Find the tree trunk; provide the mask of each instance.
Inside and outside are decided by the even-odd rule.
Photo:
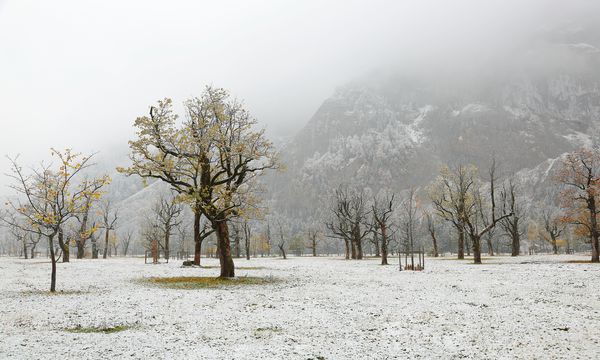
[[[48,237],[48,243],[50,254],[52,267],[51,276],[51,283],[50,292],[55,292],[56,290],[56,271],[57,273],[56,264],[56,259],[53,242],[53,236]]]
[[[433,255],[434,257],[438,257],[439,255],[438,248],[437,239],[434,233],[431,234],[433,245]]]
[[[33,259],[35,258],[35,249],[37,245],[38,244],[34,243],[31,245],[30,252],[31,250],[30,258]]]
[[[458,259],[464,259],[464,233],[464,229],[462,226],[458,226],[457,228],[458,232]]]
[[[170,255],[170,229],[167,229],[166,233],[165,231],[165,240],[164,255],[164,259],[168,262]]]
[[[480,238],[481,237],[474,235],[470,237],[472,242],[474,261],[475,264],[481,264],[481,243]]]
[[[28,259],[27,243],[24,237],[22,241],[23,243],[23,251],[24,259]]]
[[[520,253],[520,237],[518,229],[518,222],[514,221],[511,221],[512,231],[511,256],[518,256]]]
[[[234,241],[234,247],[235,257],[237,258],[241,258],[241,246],[240,242],[239,230],[234,232],[235,236]],[[245,228],[244,231],[245,233]]]
[[[108,248],[109,236],[109,230],[107,227],[105,230],[105,244],[103,252],[103,259],[106,259],[107,257]]]
[[[387,252],[387,230],[385,225],[381,225],[381,231],[382,235],[381,240],[381,265],[388,265]]]
[[[354,238],[350,240],[351,250],[351,259],[355,259],[357,258],[357,254],[355,240]]]
[[[486,236],[486,240],[488,249],[488,255],[490,256],[494,256],[494,251],[492,241],[492,236]]]
[[[245,241],[245,245],[246,259],[249,260],[250,260],[250,244],[249,239],[246,239]]]
[[[592,250],[592,255],[591,262],[596,263],[600,262],[599,250],[599,237],[597,220],[596,216],[597,212],[596,210],[595,195],[591,195],[588,200],[588,208],[590,211],[591,242]]]
[[[92,240],[92,259],[98,259],[98,252],[97,241],[95,237],[93,237]]]
[[[344,239],[345,249],[345,259],[348,260],[350,259],[350,246],[349,241],[348,239]]]
[[[216,232],[217,236],[219,257],[221,269],[220,278],[232,278],[235,276],[235,272],[234,263],[231,254],[229,235],[228,231],[227,222],[223,220],[219,220],[214,222],[213,226]]]
[[[201,250],[201,245],[202,241],[200,232],[200,228],[201,214],[197,205],[194,212],[194,265],[200,266]]]
[[[557,255],[558,253],[558,249],[556,236],[555,236],[551,234],[552,244],[553,250],[553,254]]]
[[[375,254],[376,257],[380,257],[381,255],[379,239],[377,234],[375,231],[374,236]]]
[[[283,246],[279,246],[281,254],[284,260],[287,259],[286,253],[284,248]]]
[[[79,239],[76,243],[77,247],[77,259],[83,259],[84,257],[84,244],[83,239]]]
[[[63,229],[59,229],[58,234],[58,239],[59,245],[62,251],[62,263],[66,263],[70,261],[69,244],[64,242],[64,234],[62,230]]]

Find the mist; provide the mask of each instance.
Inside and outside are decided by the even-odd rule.
[[[195,2],[191,1],[105,1],[101,2],[61,1],[0,1],[0,125],[0,154],[21,155],[23,163],[29,164],[47,155],[49,147],[70,147],[83,152],[100,151],[104,158],[119,157],[126,153],[126,142],[133,136],[132,123],[136,117],[147,113],[148,107],[160,98],[171,97],[177,105],[187,98],[199,94],[206,85],[225,87],[245,102],[252,113],[274,138],[293,136],[311,118],[322,102],[340,86],[354,79],[384,69],[410,74],[437,72],[448,74],[467,73],[479,68],[489,70],[508,62],[515,52],[539,40],[540,32],[572,26],[592,26],[599,13],[600,5],[594,1],[416,1],[304,1],[300,2],[248,1]],[[9,164],[3,157],[0,165],[6,172]]]

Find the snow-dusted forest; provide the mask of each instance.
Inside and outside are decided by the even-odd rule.
[[[441,359],[600,359],[600,24],[600,5],[587,1],[425,1],[230,2],[107,2],[95,4],[62,0],[51,4],[0,0],[0,113],[2,162],[0,229],[0,359],[149,359]]]

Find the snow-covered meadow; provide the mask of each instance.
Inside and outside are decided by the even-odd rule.
[[[600,265],[566,262],[587,257],[569,256],[524,256],[519,258],[498,257],[477,265],[448,258],[428,259],[424,272],[399,272],[396,265],[380,266],[377,259],[346,261],[334,257],[236,260],[238,276],[272,277],[275,281],[266,284],[187,290],[174,290],[150,285],[138,279],[146,277],[187,276],[218,276],[217,259],[202,259],[206,268],[182,268],[179,261],[156,265],[145,265],[143,259],[75,260],[68,264],[58,264],[58,295],[48,295],[50,263],[46,260],[0,259],[0,359],[48,359],[52,358],[105,359],[392,359],[414,358],[535,359],[600,359]],[[117,333],[74,333],[66,330],[80,327],[108,327],[122,325],[132,327]]]

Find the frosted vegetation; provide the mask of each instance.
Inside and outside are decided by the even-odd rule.
[[[187,99],[166,97],[133,111],[129,141],[123,140],[124,156],[113,150],[100,154],[55,148],[33,161],[8,153],[8,192],[0,211],[0,359],[62,358],[321,359],[453,358],[488,359],[600,359],[600,223],[600,41],[598,24],[588,30],[541,30],[529,41],[520,41],[501,64],[464,69],[468,64],[444,63],[451,73],[424,64],[418,71],[380,70],[339,87],[293,137],[275,140],[254,116],[252,107],[222,87],[206,86]],[[114,105],[115,119],[124,116],[118,103]]]

